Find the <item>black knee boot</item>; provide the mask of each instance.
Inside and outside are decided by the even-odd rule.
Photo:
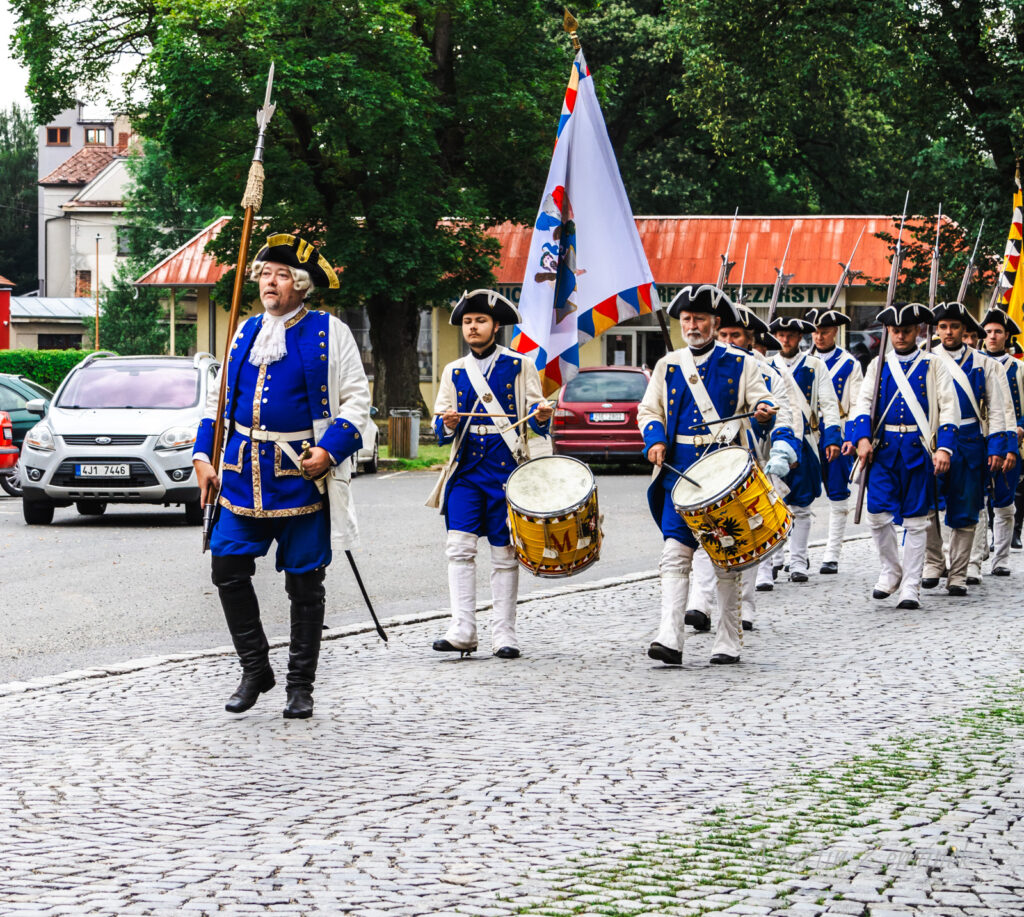
[[[236,690],[225,705],[226,711],[239,714],[252,707],[260,695],[274,687],[275,679],[268,658],[269,646],[261,624],[258,602],[251,580],[255,567],[254,557],[246,555],[229,555],[212,558],[212,582],[217,586],[232,640],[242,667],[242,678]]]
[[[312,715],[313,707],[312,695],[318,660],[325,609],[325,591],[324,586],[325,568],[321,568],[302,574],[286,573],[286,590],[291,601],[291,638],[287,684],[287,705],[283,711],[284,718],[307,718]]]
[[[1015,515],[1011,545],[1012,548],[1020,550],[1022,546],[1021,540],[1022,526],[1024,523],[1024,486],[1019,485],[1015,496]]]

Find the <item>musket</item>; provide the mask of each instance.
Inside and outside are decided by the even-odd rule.
[[[264,179],[263,160],[266,130],[277,107],[271,102],[274,74],[274,62],[270,66],[263,105],[256,113],[258,136],[241,204],[244,210],[241,239],[235,274],[224,352],[227,359],[237,326],[240,310],[254,216],[262,204]],[[226,362],[222,368],[214,430],[213,450],[210,458],[215,474],[219,472],[221,455],[224,441],[226,392],[228,374]],[[208,490],[201,495],[204,505],[202,549],[204,553],[209,546],[219,495],[211,495]]]
[[[906,196],[895,248],[887,290],[886,301],[883,311],[891,306],[894,301],[899,272],[902,265],[902,237],[909,201],[909,189]],[[873,441],[875,431],[881,384],[888,334],[883,325],[879,349],[878,362],[869,414],[869,435]],[[870,465],[863,469],[860,479],[855,514],[855,523],[860,524],[862,516]]]
[[[835,308],[844,286],[850,275],[852,262],[864,233],[863,227],[846,263],[839,262],[842,269],[841,274],[826,306],[825,311],[829,311]]]
[[[739,304],[743,304],[744,300],[744,289],[745,273],[749,248],[749,243],[746,244],[744,253],[743,262],[741,268],[741,276],[736,301]]]
[[[729,262],[729,256],[735,232],[739,209],[737,206],[732,222],[726,248],[725,253],[721,255],[721,263],[716,285],[718,289],[723,290],[728,279],[728,276],[735,262]]]
[[[957,301],[964,303],[968,288],[973,274],[976,255],[982,234],[984,223],[984,218],[981,223],[973,250],[963,276],[957,298]]]
[[[929,285],[928,304],[930,309],[934,311],[936,303],[938,284],[938,278],[940,257],[939,246],[941,227],[941,202],[938,208],[935,245],[932,252]],[[932,336],[929,332],[926,343],[926,350],[931,353],[932,347]]]
[[[767,321],[769,325],[774,320],[780,294],[783,288],[788,285],[789,280],[796,275],[785,275],[784,270],[785,262],[790,246],[794,228],[792,225],[786,247],[779,266],[776,270],[777,277],[774,284],[768,310],[768,316]]]

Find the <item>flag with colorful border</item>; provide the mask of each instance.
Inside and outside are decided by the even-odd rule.
[[[623,321],[660,308],[657,292],[612,148],[589,70],[581,50],[574,60],[558,126],[555,147],[533,232],[518,308],[523,318],[513,331],[512,348],[534,360],[541,375],[545,394],[550,395],[578,373],[580,346]]]
[[[1024,197],[1018,172],[1016,179],[1016,189],[1013,200],[1013,216],[1004,254],[1004,260],[998,280],[999,288],[996,305],[1008,314],[1018,326],[1024,328],[1024,271],[1020,270],[1020,264],[1024,242]]]

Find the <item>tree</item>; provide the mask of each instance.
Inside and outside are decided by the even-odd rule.
[[[0,212],[0,272],[15,284],[14,295],[30,292],[38,287],[38,242],[37,221],[38,207],[37,184],[37,138],[31,114],[13,103],[9,109],[0,110],[0,198],[4,202]]]
[[[60,27],[61,11],[79,7],[72,1],[18,0],[17,53],[31,68],[30,91],[41,112],[56,110],[79,81],[91,86],[117,56],[130,46],[146,55],[131,79],[143,92],[132,105],[137,131],[161,144],[176,180],[203,199],[236,211],[254,141],[253,113],[261,102],[269,57],[276,59],[275,115],[267,145],[267,189],[262,217],[269,226],[313,235],[343,272],[341,294],[331,297],[335,306],[368,308],[377,406],[420,404],[416,345],[421,308],[456,298],[464,288],[491,281],[497,250],[485,227],[510,217],[533,221],[553,140],[557,108],[568,71],[568,56],[555,37],[557,26],[537,0],[437,3],[390,0],[316,4],[287,0],[266,4],[186,0],[170,9],[129,0],[105,0],[91,7],[92,20],[73,29]],[[224,262],[234,263],[240,228],[235,220],[215,243]]]

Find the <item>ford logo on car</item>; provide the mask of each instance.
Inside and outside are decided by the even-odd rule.
[[[111,437],[105,436],[100,436],[95,438],[96,444],[101,445],[109,445],[112,441]]]

